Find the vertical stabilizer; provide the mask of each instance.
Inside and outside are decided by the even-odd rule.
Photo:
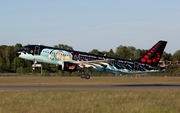
[[[148,64],[151,66],[157,66],[160,60],[164,50],[167,43],[167,41],[161,41],[163,40],[160,41],[153,46],[150,50],[141,57],[140,58],[135,61],[137,61],[141,63]]]

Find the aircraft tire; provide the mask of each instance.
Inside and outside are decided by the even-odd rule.
[[[90,75],[88,73],[85,77],[86,79],[90,79]]]
[[[83,74],[81,75],[80,75],[82,79],[86,78],[87,77]]]

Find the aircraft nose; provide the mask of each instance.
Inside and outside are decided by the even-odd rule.
[[[16,52],[16,56],[17,54],[19,56],[21,53],[18,49]]]
[[[20,49],[16,51],[16,55],[20,56],[19,55],[23,52],[23,49]]]

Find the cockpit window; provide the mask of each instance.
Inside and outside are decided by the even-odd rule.
[[[26,47],[23,49],[28,51],[31,50],[27,47]]]

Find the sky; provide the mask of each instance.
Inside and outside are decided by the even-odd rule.
[[[0,45],[14,45],[20,42],[22,45],[33,44],[40,44],[44,45],[53,46],[59,44],[66,44],[73,47],[75,51],[76,50],[81,51],[88,52],[94,49],[98,49],[100,51],[108,51],[113,48],[114,52],[119,45],[128,46],[133,46],[137,49],[150,49],[154,44],[160,40],[168,41],[165,52],[173,54],[175,52],[180,49],[180,0],[0,0]]]

